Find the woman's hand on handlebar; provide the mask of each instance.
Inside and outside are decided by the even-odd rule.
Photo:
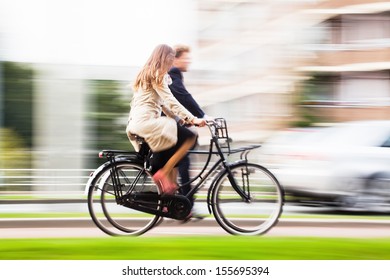
[[[206,120],[202,119],[194,118],[191,122],[190,124],[197,126],[202,127],[206,125]]]

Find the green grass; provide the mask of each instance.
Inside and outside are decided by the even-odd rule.
[[[390,260],[390,238],[372,239],[324,238],[284,237],[255,237],[220,236],[216,237],[169,237],[159,238],[155,237],[99,238],[91,238],[83,239],[77,238],[25,239],[0,239],[0,259],[5,260],[175,260],[238,260],[242,259],[255,260]]]

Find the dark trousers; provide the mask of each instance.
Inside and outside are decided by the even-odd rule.
[[[180,178],[180,185],[182,185],[190,181],[190,173],[189,175],[190,161],[189,154],[188,154],[183,157],[183,159],[179,162],[178,166]],[[186,195],[190,192],[191,188],[190,184],[183,187],[179,189],[180,194],[185,195]],[[189,197],[189,199],[192,203],[193,200],[193,197]]]

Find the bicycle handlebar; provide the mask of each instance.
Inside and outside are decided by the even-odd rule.
[[[207,126],[214,125],[216,124],[215,120],[206,120],[206,124]]]
[[[217,122],[214,120],[205,120],[206,122],[206,126],[217,126]],[[196,124],[192,124],[186,123],[182,125],[187,126],[185,125],[189,126],[193,126],[198,127],[200,126]]]
[[[209,129],[211,134],[220,138],[228,138],[227,134],[228,136],[226,121],[224,118],[216,118],[212,120],[205,120],[206,124],[206,125]],[[194,124],[193,123],[194,126],[199,127],[198,125]]]

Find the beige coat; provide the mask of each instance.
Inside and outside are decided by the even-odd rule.
[[[177,127],[176,122],[173,118],[167,117],[162,117],[161,114],[164,106],[177,116],[183,119],[193,120],[194,116],[178,102],[171,92],[168,85],[172,82],[168,74],[164,77],[163,88],[158,88],[156,87],[151,90],[147,91],[140,89],[135,92],[132,100],[128,123],[126,131],[130,141],[137,152],[139,149],[138,143],[134,140],[134,134],[144,138],[149,145],[152,151],[157,152],[171,148],[177,143]],[[165,109],[166,115],[170,115]]]

